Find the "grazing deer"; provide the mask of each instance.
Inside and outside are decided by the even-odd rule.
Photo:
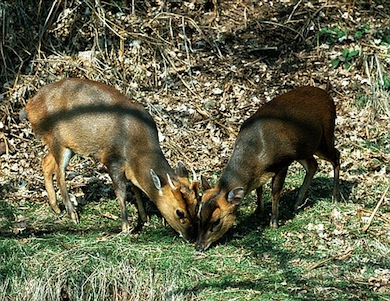
[[[221,238],[234,223],[238,207],[245,196],[255,188],[257,193],[257,212],[263,215],[264,209],[262,197],[262,186],[272,177],[272,210],[270,227],[278,228],[278,203],[289,165],[294,161],[301,163],[306,170],[306,174],[295,204],[295,211],[302,205],[311,181],[317,169],[317,164],[313,154],[332,163],[334,170],[334,177],[333,198],[340,199],[338,182],[340,166],[339,159],[339,152],[334,146],[334,133],[336,113],[334,102],[326,91],[313,87],[301,87],[277,97],[260,107],[256,113],[243,123],[237,137],[232,155],[217,184],[212,189],[205,179],[201,179],[204,191],[198,213],[199,227],[196,249],[201,251],[206,249],[214,242]]]
[[[182,163],[178,164],[177,174],[169,165],[160,148],[157,128],[152,118],[140,104],[133,102],[115,89],[105,84],[84,79],[65,79],[43,87],[26,105],[26,113],[35,133],[41,137],[49,151],[42,164],[44,179],[50,206],[56,213],[60,213],[53,184],[53,175],[55,174],[67,213],[74,222],[78,223],[79,217],[69,197],[65,181],[65,170],[71,158],[75,153],[96,158],[106,167],[113,183],[115,193],[120,205],[123,232],[129,232],[130,228],[126,208],[126,183],[128,179],[133,185],[141,224],[147,220],[141,197],[141,190],[154,202],[161,213],[174,230],[188,240],[194,236],[194,221],[199,185],[195,177],[191,184],[188,179],[188,172]]]

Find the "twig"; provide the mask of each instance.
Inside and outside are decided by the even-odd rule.
[[[293,10],[290,15],[286,23],[289,23],[290,22],[293,15],[298,7],[302,1],[303,0],[299,0],[297,4],[294,6]]]
[[[201,115],[209,119],[213,122],[217,124],[221,127],[223,128],[232,134],[236,137],[238,133],[229,127],[223,124],[217,120],[215,118],[211,117],[209,113],[203,110],[197,106],[195,104],[196,111]]]
[[[200,35],[204,38],[206,38],[202,30],[199,26],[192,18],[178,14],[163,12],[162,12],[158,14],[148,23],[151,23],[158,19],[169,19],[174,18],[179,20],[183,18],[197,30]]]
[[[378,57],[375,53],[374,56],[377,67],[377,70],[379,78],[380,85],[383,86],[384,84],[383,76],[380,62],[379,61]]]
[[[256,22],[268,25],[272,25],[281,27],[286,28],[294,32],[299,36],[300,36],[303,41],[305,41],[305,39],[303,35],[298,31],[291,27],[280,23],[269,21],[258,21]]]
[[[325,259],[310,266],[307,270],[308,271],[309,271],[313,270],[334,259],[343,260],[349,257],[349,256],[353,251],[353,249],[352,248],[348,248],[344,253],[335,255]]]
[[[298,205],[297,210],[299,210],[304,207],[305,207],[309,199],[310,198],[306,198],[304,202],[299,206]]]
[[[186,88],[194,95],[197,95],[189,85],[183,78],[179,73],[180,69],[179,71],[177,67],[176,67],[174,63],[169,57],[164,55],[163,50],[161,50],[160,53],[163,58],[164,59],[169,62],[171,66],[175,72],[175,73],[181,81]],[[188,69],[187,66],[186,69]],[[184,64],[186,65],[185,62]]]
[[[183,62],[187,65],[187,69],[190,77],[192,78],[192,74],[191,61],[188,44],[189,42],[186,34],[185,25],[185,19],[186,18],[182,17],[182,23],[183,37],[183,41],[185,46],[187,58],[187,62]],[[192,80],[191,83],[192,88],[195,88]]]
[[[382,215],[377,215],[377,218],[381,219],[383,222],[388,223],[390,224],[390,215],[388,218],[386,215],[380,214]],[[372,211],[362,208],[358,210],[359,212],[370,214],[372,213]]]
[[[173,141],[168,137],[166,140],[166,144],[169,145],[171,150],[175,150],[176,151],[188,162],[192,161],[191,160],[186,154],[178,145],[177,143]]]
[[[101,22],[103,24],[107,27],[110,31],[121,39],[127,39],[123,35],[116,30],[115,29],[115,28],[122,32],[122,33],[126,32],[124,29],[106,18],[105,17],[103,9],[99,6],[95,7],[87,2],[87,5],[92,9],[94,13]]]
[[[379,50],[380,51],[384,49],[384,47],[382,46],[378,46],[374,44],[364,43],[364,42],[360,45],[364,46],[375,49],[375,50]],[[382,56],[386,58],[386,57],[390,57],[390,54],[381,53],[377,53],[378,56],[382,57]]]
[[[362,228],[362,232],[366,232],[370,226],[371,223],[377,211],[384,200],[387,192],[389,189],[390,185],[388,185],[386,189],[381,198],[377,204],[368,221],[366,225]]]

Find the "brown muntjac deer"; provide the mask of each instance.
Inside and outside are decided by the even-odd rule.
[[[289,165],[295,160],[301,163],[306,170],[306,174],[295,204],[295,211],[303,204],[310,183],[317,169],[317,163],[313,154],[332,163],[334,170],[334,178],[333,197],[338,200],[340,196],[338,183],[340,166],[339,159],[339,152],[334,146],[334,133],[336,113],[334,102],[326,91],[313,87],[301,87],[277,97],[260,107],[256,113],[243,123],[237,137],[232,155],[220,178],[215,187],[211,188],[206,180],[202,180],[204,191],[198,213],[199,225],[196,249],[200,251],[205,250],[214,242],[221,238],[234,223],[238,206],[246,195],[256,188],[257,195],[257,212],[263,214],[262,186],[272,177],[272,209],[270,225],[275,228],[278,226],[278,203]]]
[[[57,213],[61,212],[57,204],[53,181],[54,173],[67,213],[76,224],[80,219],[69,197],[65,181],[65,170],[72,156],[78,154],[96,158],[106,167],[113,183],[115,193],[120,205],[123,232],[129,232],[130,228],[126,208],[126,183],[128,179],[133,185],[140,221],[145,222],[146,216],[141,197],[141,190],[153,201],[170,226],[186,239],[194,238],[196,229],[194,224],[195,210],[199,189],[199,182],[194,178],[191,184],[188,179],[188,172],[183,164],[179,163],[176,172],[169,165],[160,148],[157,128],[151,116],[140,104],[132,101],[115,89],[105,84],[89,80],[72,78],[61,80],[43,87],[26,105],[26,113],[35,133],[39,135],[48,148],[48,153],[42,163],[44,179],[50,206]]]

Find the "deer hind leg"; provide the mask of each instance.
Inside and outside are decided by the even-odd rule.
[[[261,186],[256,189],[257,201],[257,207],[255,211],[255,214],[259,216],[261,219],[264,215],[264,203],[262,195],[263,193],[263,186]]]
[[[319,151],[315,154],[317,155],[321,158],[331,163],[333,167],[334,172],[334,176],[333,189],[332,199],[338,202],[341,198],[339,187],[340,164],[340,152],[334,147],[332,142],[332,144],[326,144],[326,146],[325,147],[321,147]]]
[[[42,162],[42,166],[45,186],[48,196],[49,204],[52,209],[55,213],[59,214],[61,210],[60,209],[57,203],[55,189],[54,190],[53,177],[55,172],[57,172],[58,167],[54,157],[51,153],[48,153],[44,158]]]
[[[307,193],[308,189],[313,178],[315,173],[316,173],[318,165],[316,160],[315,160],[313,156],[310,157],[304,160],[298,160],[299,163],[305,168],[306,172],[306,173],[302,186],[301,186],[299,191],[297,200],[294,206],[294,210],[296,211],[303,203]]]
[[[279,201],[281,193],[285,180],[287,173],[288,167],[285,167],[272,178],[272,210],[271,215],[270,226],[273,228],[278,228],[279,205]]]
[[[127,194],[127,190],[126,185],[127,181],[122,166],[120,162],[114,162],[106,164],[107,168],[112,181],[115,193],[120,206],[122,225],[122,233],[130,233],[130,227],[128,219],[127,206],[126,208]]]
[[[73,155],[73,153],[70,149],[66,148],[62,148],[57,151],[55,156],[57,165],[56,174],[57,183],[59,187],[67,213],[75,224],[79,223],[79,218],[77,213],[70,199],[67,189],[65,179],[65,171],[68,164]]]
[[[338,201],[340,201],[341,197],[339,185],[340,165],[340,153],[335,147],[334,150],[334,157],[332,161],[331,162],[333,166],[334,172],[334,177],[333,192],[332,196],[333,200]]]

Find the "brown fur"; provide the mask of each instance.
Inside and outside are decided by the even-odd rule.
[[[274,227],[278,227],[278,204],[288,167],[295,160],[301,163],[306,170],[306,176],[299,192],[295,207],[295,211],[302,205],[311,181],[317,169],[317,163],[313,154],[332,163],[334,170],[334,181],[333,196],[336,200],[340,198],[338,182],[340,165],[339,160],[339,152],[334,146],[334,132],[336,112],[334,103],[328,93],[318,88],[310,87],[301,87],[279,96],[264,105],[242,125],[236,141],[233,153],[220,179],[214,188],[204,191],[198,215],[199,225],[197,244],[197,250],[205,250],[215,241],[221,238],[234,223],[238,206],[245,195],[255,189],[258,197],[258,206],[257,211],[261,216],[264,212],[262,197],[262,187],[268,180],[272,178],[272,212],[270,225]],[[208,184],[204,181],[206,188],[210,188]]]
[[[55,212],[60,212],[56,199],[53,182],[53,175],[55,174],[66,209],[72,220],[78,223],[78,215],[69,198],[65,182],[65,169],[73,153],[94,157],[106,166],[113,183],[114,189],[121,207],[122,221],[122,231],[126,232],[130,229],[127,216],[126,203],[126,181],[129,180],[133,185],[140,217],[142,222],[146,221],[146,217],[141,198],[141,190],[153,200],[164,217],[173,228],[187,239],[191,238],[194,232],[193,225],[199,185],[195,182],[190,184],[188,178],[184,179],[185,167],[179,163],[181,173],[179,177],[170,167],[159,146],[157,128],[152,118],[140,104],[133,102],[115,89],[102,83],[81,79],[66,79],[43,87],[26,105],[27,116],[35,133],[40,136],[48,149],[48,154],[43,160],[42,164],[45,183],[50,205]],[[175,187],[168,184],[168,175]]]

